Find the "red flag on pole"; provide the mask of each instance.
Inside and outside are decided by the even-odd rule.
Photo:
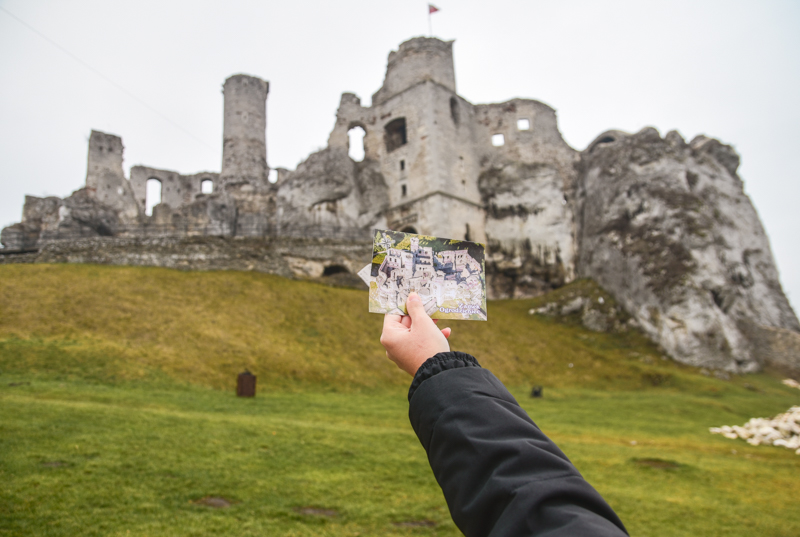
[[[441,10],[432,4],[428,4],[429,12],[429,14],[432,14]]]

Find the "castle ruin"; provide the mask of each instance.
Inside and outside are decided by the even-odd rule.
[[[270,182],[265,131],[269,83],[255,77],[235,74],[224,83],[223,159],[220,171],[188,175],[142,166],[132,166],[129,179],[124,176],[122,139],[93,130],[89,143],[86,186],[65,199],[26,196],[22,222],[2,229],[0,261],[68,261],[261,270],[291,276],[318,277],[332,270],[354,273],[369,260],[372,228],[384,228],[487,243],[487,287],[490,298],[522,298],[535,296],[581,277],[590,277],[612,293],[643,330],[680,362],[735,371],[753,371],[774,358],[769,341],[794,341],[800,326],[781,288],[767,236],[737,173],[739,158],[731,147],[701,135],[687,143],[675,130],[663,137],[651,127],[635,134],[609,130],[580,152],[570,147],[560,134],[554,109],[533,99],[515,99],[503,103],[474,105],[457,94],[452,43],[433,38],[413,38],[390,53],[384,82],[367,108],[355,94],[343,93],[327,147],[311,155],[294,170],[278,169],[276,182]],[[359,163],[348,157],[350,129],[363,128],[365,157]],[[147,215],[147,181],[160,181],[162,201]]]

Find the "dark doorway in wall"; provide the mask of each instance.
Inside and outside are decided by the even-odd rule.
[[[160,204],[162,199],[162,184],[160,180],[155,178],[149,178],[146,183],[145,212],[147,216],[152,216],[153,207]]]
[[[330,276],[338,274],[348,274],[351,272],[347,268],[341,265],[330,265],[325,267],[323,272],[323,276]]]
[[[385,140],[387,152],[391,152],[407,143],[407,137],[406,122],[405,118],[398,118],[388,123],[385,127]]]
[[[413,227],[411,226],[407,226],[400,230],[400,231],[404,233],[418,234],[417,230]]]
[[[360,126],[353,126],[348,132],[349,144],[348,154],[352,160],[359,162],[363,161],[365,156],[365,152],[364,139],[366,132],[364,128]]]
[[[201,181],[201,193],[206,194],[211,194],[213,191],[213,181],[209,179],[205,179]]]

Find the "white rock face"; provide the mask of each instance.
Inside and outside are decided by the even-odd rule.
[[[713,427],[708,430],[713,434],[721,434],[727,438],[733,439],[740,438],[755,446],[760,445],[769,445],[780,446],[794,450],[796,454],[800,455],[800,406],[793,406],[785,413],[778,415],[773,418],[752,418],[742,426],[731,426]]]
[[[736,172],[739,159],[731,147],[701,136],[687,145],[677,132],[670,132],[663,140],[655,129],[649,128],[633,135],[615,131],[604,133],[582,153],[582,174],[579,182],[581,211],[578,274],[592,278],[615,296],[641,327],[675,359],[689,364],[739,372],[756,371],[761,365],[753,334],[763,327],[799,331],[800,325],[781,288],[767,236]]]

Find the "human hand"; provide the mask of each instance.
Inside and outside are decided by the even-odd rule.
[[[386,350],[387,357],[393,361],[399,368],[414,376],[421,365],[429,358],[440,352],[448,352],[450,348],[447,340],[451,332],[451,328],[438,329],[435,321],[431,319],[425,311],[421,298],[415,293],[411,293],[406,302],[407,316],[391,314],[386,314],[380,341]]]

